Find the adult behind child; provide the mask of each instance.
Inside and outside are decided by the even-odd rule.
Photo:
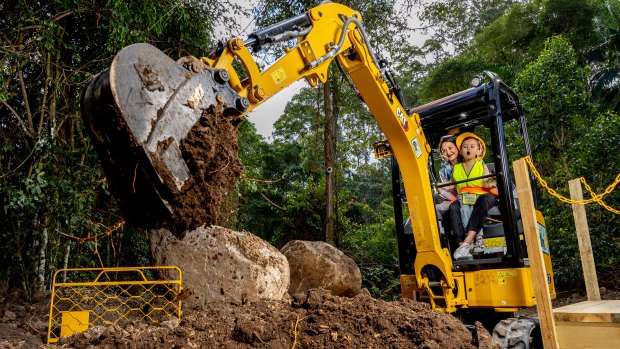
[[[456,136],[452,135],[447,135],[440,138],[439,149],[440,155],[443,161],[439,171],[440,183],[438,184],[443,184],[448,182],[451,180],[453,171],[456,164],[460,162],[460,157],[458,149],[456,145]],[[456,200],[456,190],[454,186],[440,187],[435,194],[434,197],[437,209],[441,211],[446,211],[452,202]]]
[[[467,181],[462,183],[456,184],[456,189],[459,199],[452,203],[449,209],[452,233],[456,240],[460,242],[460,246],[454,252],[454,259],[473,259],[471,252],[474,248],[474,240],[480,231],[477,248],[479,253],[483,247],[481,231],[489,209],[497,205],[496,201],[497,193],[495,181],[491,177],[482,179],[474,179],[491,174],[489,170],[482,160],[486,153],[486,147],[483,140],[473,133],[465,132],[457,137],[456,143],[463,161],[455,165],[452,177],[453,182]],[[470,178],[475,180],[466,181]]]

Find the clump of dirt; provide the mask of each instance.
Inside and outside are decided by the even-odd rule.
[[[8,295],[0,293],[0,349],[17,348],[38,348],[45,346],[48,326],[49,299],[33,303],[27,302],[23,291],[14,289],[15,293]]]
[[[239,117],[224,115],[221,103],[210,107],[203,112],[200,119],[181,143],[181,151],[191,175],[182,187],[181,191],[170,204],[175,214],[171,222],[173,232],[182,232],[193,229],[204,224],[209,225],[218,223],[220,208],[226,199],[228,192],[232,189],[244,169],[238,157],[238,125],[240,121]]]
[[[203,308],[185,309],[182,319],[168,318],[155,324],[139,322],[103,327],[97,326],[68,338],[62,338],[59,343],[62,348],[85,348],[94,346],[100,348],[206,347],[231,348],[435,348],[474,348],[472,336],[462,323],[451,315],[434,311],[427,304],[406,300],[390,302],[375,299],[366,293],[350,298],[334,296],[323,290],[311,290],[307,293],[294,295],[290,302],[260,301],[212,304]],[[11,332],[0,331],[0,348],[45,347],[40,330],[33,334],[32,319],[25,314],[21,321],[14,320],[7,324],[0,324],[0,329],[10,325],[15,329]],[[485,348],[495,347],[491,342],[481,340],[478,347]],[[31,311],[31,316],[40,317],[45,316],[45,312],[39,312],[36,316]]]

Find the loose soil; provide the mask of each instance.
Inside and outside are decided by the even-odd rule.
[[[427,304],[406,300],[390,302],[375,299],[366,293],[350,298],[333,296],[325,290],[311,290],[306,294],[296,294],[288,302],[260,301],[241,303],[213,304],[208,307],[197,309],[184,309],[184,314],[180,322],[175,318],[164,319],[158,323],[132,323],[122,326],[96,326],[83,333],[79,333],[54,345],[46,345],[48,302],[43,301],[32,305],[25,305],[16,298],[0,304],[0,348],[25,348],[48,347],[79,348],[253,348],[480,348],[494,348],[489,335],[482,327],[476,343],[468,329],[453,316],[431,310]]]
[[[181,143],[181,151],[190,171],[191,175],[184,185],[180,193],[175,196],[175,200],[171,204],[176,215],[174,219],[174,231],[182,232],[193,229],[204,224],[209,225],[218,225],[220,208],[226,200],[228,192],[234,187],[243,170],[243,166],[238,157],[238,117],[224,115],[222,105],[217,104],[204,111],[199,121]]]
[[[305,294],[296,295],[286,302],[263,301],[213,304],[205,308],[185,309],[180,323],[176,318],[163,319],[157,323],[131,323],[124,326],[93,327],[70,338],[63,338],[59,344],[46,345],[49,299],[31,304],[25,301],[22,293],[18,290],[0,297],[0,349],[11,348],[174,348],[400,348],[475,348],[476,344],[469,331],[454,316],[430,310],[427,304],[406,300],[388,302],[372,298],[367,293],[351,298],[333,296],[322,290],[312,290]],[[586,300],[585,291],[559,292],[559,298],[553,301],[553,308]],[[494,348],[489,335],[481,326],[477,326],[479,331],[478,348]],[[602,299],[620,299],[620,291],[601,288]],[[535,307],[521,314],[535,314]]]
[[[109,70],[104,71],[88,85],[81,102],[82,114],[105,171],[110,191],[116,199],[127,223],[144,229],[167,228],[180,237],[184,231],[191,230],[203,224],[218,224],[220,208],[225,201],[227,194],[234,186],[243,169],[238,156],[238,126],[242,119],[237,110],[231,107],[231,94],[235,92],[226,84],[211,83],[211,72],[205,71],[194,75],[154,48],[154,57],[139,64],[136,68],[140,76],[117,77],[117,85],[113,85]],[[212,101],[204,100],[209,107],[195,110],[198,120],[185,138],[174,141],[171,129],[168,138],[162,136],[155,151],[145,149],[147,143],[137,140],[144,135],[134,134],[130,126],[128,120],[150,119],[134,110],[135,104],[154,103],[140,92],[117,102],[112,91],[121,92],[120,86],[136,84],[137,89],[144,85],[144,92],[157,90],[158,103],[169,107],[158,109],[157,116],[152,118],[152,127],[160,131],[157,125],[165,110],[166,115],[182,115],[188,112],[188,106],[196,101],[187,100],[186,104],[170,103],[180,91],[169,87],[164,90],[156,71],[168,66],[170,74],[178,74],[199,81],[209,89],[217,89]],[[189,171],[189,175],[180,188],[171,171],[184,176],[180,158],[182,156]],[[136,73],[131,69],[127,74]],[[181,85],[181,89],[191,85]],[[125,64],[117,63],[120,68]],[[156,67],[149,71],[150,66]]]

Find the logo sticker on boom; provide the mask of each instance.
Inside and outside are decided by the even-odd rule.
[[[272,80],[273,80],[275,84],[278,84],[285,80],[286,80],[287,76],[283,68],[280,68],[271,73]]]
[[[403,112],[400,107],[397,107],[396,112],[397,115],[400,120],[402,126],[405,131],[408,131],[408,121],[406,116]]]
[[[418,141],[417,137],[412,140],[412,147],[413,147],[416,158],[416,159],[420,157],[422,155],[422,151]]]

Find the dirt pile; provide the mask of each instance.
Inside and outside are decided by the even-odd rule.
[[[271,301],[254,301],[246,303],[229,303],[213,304],[205,308],[186,309],[180,322],[175,318],[166,319],[156,324],[134,323],[121,326],[93,327],[86,332],[60,340],[60,348],[85,348],[89,347],[106,348],[199,348],[415,348],[474,348],[470,332],[455,318],[447,314],[432,311],[428,305],[407,300],[388,302],[375,299],[364,293],[352,298],[333,296],[325,290],[311,290],[306,294],[293,295],[290,303]],[[41,304],[34,310],[26,311],[13,320],[0,320],[0,348],[20,348],[43,347],[45,333],[33,326],[34,321],[45,320],[45,306]],[[13,312],[15,305],[4,304],[1,309],[5,315],[7,311]],[[493,345],[483,340],[480,347],[489,348]]]

